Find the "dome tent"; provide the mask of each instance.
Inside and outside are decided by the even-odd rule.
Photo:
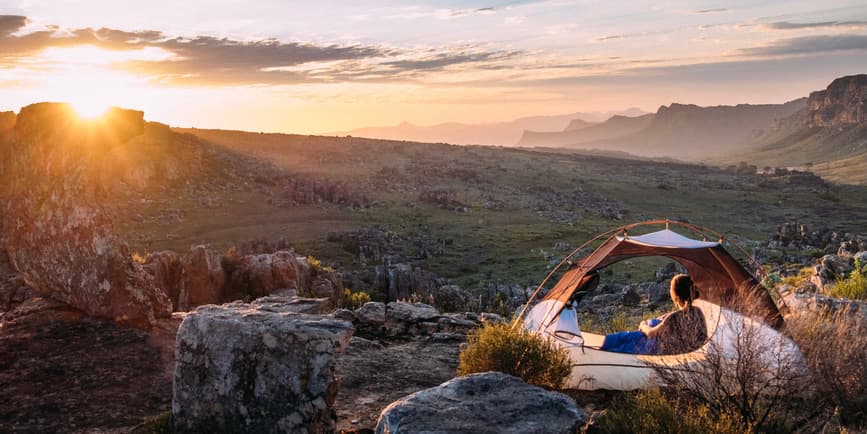
[[[624,390],[640,388],[653,383],[653,369],[663,366],[676,367],[700,360],[712,348],[732,347],[730,325],[748,320],[761,328],[766,340],[786,340],[785,346],[800,355],[795,346],[777,331],[784,324],[780,312],[770,295],[723,247],[724,238],[721,234],[684,222],[662,220],[644,222],[615,229],[599,236],[593,240],[605,239],[600,246],[565,272],[558,282],[531,308],[524,308],[517,318],[523,319],[526,328],[550,338],[556,343],[570,351],[573,363],[573,372],[566,386],[584,389],[619,389]],[[700,295],[693,305],[700,309],[705,318],[709,339],[702,348],[692,353],[677,355],[639,355],[607,352],[600,349],[604,336],[581,332],[574,309],[567,307],[570,299],[592,291],[598,281],[598,271],[612,264],[631,258],[651,256],[667,257],[681,264],[691,276]],[[630,230],[640,227],[663,225],[664,229],[641,235],[629,235]],[[671,230],[670,226],[677,226],[698,235],[699,239],[690,238]],[[536,297],[547,280],[556,272],[556,267],[532,296],[530,302]],[[583,247],[577,249],[557,267],[563,265]]]

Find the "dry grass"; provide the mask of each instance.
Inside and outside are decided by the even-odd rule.
[[[867,300],[867,265],[856,259],[854,269],[847,278],[839,278],[836,284],[831,290],[829,295],[839,298],[846,298],[856,300]]]
[[[668,387],[676,393],[707,409],[714,417],[731,419],[744,432],[791,432],[793,424],[801,424],[810,419],[814,413],[808,410],[813,406],[809,392],[810,378],[803,359],[792,341],[785,336],[773,333],[756,318],[762,317],[749,309],[757,304],[744,301],[740,309],[734,309],[745,314],[719,326],[724,328],[715,332],[729,335],[725,342],[711,341],[705,357],[688,365],[688,369],[671,370],[662,368],[655,370]]]
[[[736,422],[726,415],[716,415],[706,406],[691,404],[681,399],[669,398],[658,390],[654,389],[626,395],[607,410],[605,414],[594,427],[594,431],[603,434],[620,434],[624,433],[641,434],[703,434],[707,433],[730,434],[738,434],[751,432],[740,427]]]
[[[867,325],[862,312],[852,312],[845,309],[837,312],[803,313],[787,321],[788,331],[799,345],[813,377],[812,385],[819,403],[826,413],[837,413],[844,424],[864,428],[867,424]]]

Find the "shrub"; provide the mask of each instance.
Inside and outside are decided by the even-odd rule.
[[[859,260],[855,260],[855,266],[853,270],[847,278],[838,278],[837,283],[831,290],[829,295],[839,298],[845,298],[861,300],[867,300],[867,264],[863,263]]]
[[[458,375],[465,375],[478,372],[497,371],[516,376],[528,383],[548,388],[560,388],[571,372],[571,361],[568,353],[542,337],[524,328],[522,323],[518,322],[513,325],[508,323],[492,324],[488,323],[468,335],[468,343],[460,354],[459,360]]]
[[[324,265],[321,260],[316,258],[312,256],[307,256],[307,261],[313,269],[319,272],[331,273],[335,271],[335,269],[329,266]]]
[[[594,432],[605,434],[633,433],[638,434],[702,434],[707,433],[736,434],[745,432],[726,415],[714,416],[707,406],[692,405],[680,400],[671,400],[656,389],[626,395],[623,399],[614,403],[597,422],[594,426]]]
[[[345,288],[343,292],[343,307],[345,308],[354,310],[360,307],[366,303],[371,301],[371,298],[369,294],[363,291],[353,292],[348,288]]]
[[[837,312],[801,313],[787,321],[787,329],[801,349],[813,377],[813,387],[820,406],[824,407],[826,413],[837,412],[843,424],[864,424],[867,420],[867,327],[860,312],[853,312],[843,309]]]
[[[131,255],[132,260],[137,263],[142,264],[146,263],[148,258],[149,254],[148,252],[143,252],[143,253],[136,251],[134,251]]]
[[[794,275],[789,276],[781,278],[779,283],[782,285],[787,285],[795,289],[799,289],[803,287],[810,282],[810,279],[814,271],[813,267],[803,267]]]

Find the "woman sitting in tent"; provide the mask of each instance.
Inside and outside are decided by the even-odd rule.
[[[688,275],[680,274],[671,278],[670,295],[676,307],[675,311],[654,319],[640,322],[639,331],[614,333],[606,336],[601,349],[605,351],[640,354],[679,354],[688,352],[698,349],[708,339],[705,321],[701,311],[692,305],[693,300],[697,298],[692,280]]]

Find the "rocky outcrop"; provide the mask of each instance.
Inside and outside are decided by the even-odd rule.
[[[836,284],[838,280],[846,276],[853,268],[853,258],[835,255],[824,255],[814,267],[814,272],[810,279],[811,283],[821,292],[825,292]]]
[[[370,338],[383,338],[427,336],[431,336],[442,333],[463,335],[487,322],[502,322],[503,318],[496,314],[488,313],[440,313],[434,307],[422,303],[392,302],[387,304],[379,302],[369,302],[356,310],[351,317],[344,313],[346,318],[352,318],[359,336]]]
[[[42,103],[23,108],[17,119],[15,130],[16,137],[0,162],[5,170],[4,186],[8,195],[3,215],[3,243],[9,254],[10,259],[25,282],[37,292],[81,310],[91,316],[115,320],[120,324],[148,329],[158,317],[171,315],[171,304],[167,296],[157,288],[152,278],[132,259],[127,247],[114,233],[111,220],[99,205],[103,187],[100,172],[107,151],[124,145],[124,141],[142,130],[142,112],[114,109],[97,125],[84,124],[72,114],[69,105]]]
[[[797,315],[811,315],[813,316],[825,314],[842,314],[860,322],[861,326],[867,324],[867,301],[859,300],[841,299],[827,296],[822,294],[790,292],[786,291],[784,294],[783,300],[788,307],[789,311]]]
[[[776,233],[769,239],[768,248],[784,250],[784,254],[779,260],[786,262],[795,262],[799,259],[798,250],[818,250],[827,254],[836,254],[842,256],[851,256],[860,251],[867,250],[867,237],[861,235],[836,231],[826,227],[811,230],[807,225],[796,222],[787,222],[777,228]]]
[[[143,266],[154,279],[158,287],[170,297],[176,311],[187,311],[197,306],[239,300],[247,301],[271,295],[293,296],[300,295],[328,299],[332,308],[342,295],[343,283],[341,275],[332,269],[317,264],[313,267],[305,257],[299,256],[289,250],[242,256],[234,254],[220,256],[204,245],[192,247],[188,253],[181,255],[170,251],[158,252],[149,255]]]
[[[836,127],[864,123],[867,119],[867,74],[860,74],[835,79],[825,90],[817,91],[810,94],[808,103],[809,107],[808,126],[813,127]]]
[[[0,113],[0,133],[3,133],[12,130],[16,122],[16,114],[11,111],[4,111]]]
[[[335,357],[347,347],[352,334],[351,323],[331,318],[297,313],[284,300],[268,298],[250,304],[236,303],[203,306],[188,314],[178,330],[172,408],[173,423],[177,430],[187,432],[298,432],[321,433],[333,431],[335,415],[331,407],[337,393],[337,380],[335,376]]]
[[[270,294],[281,289],[294,289],[300,294],[306,293],[310,287],[310,266],[305,257],[298,257],[293,251],[279,251],[272,254],[264,254],[241,256],[233,266],[229,283],[229,297],[253,299]]]
[[[6,252],[0,249],[0,319],[7,312],[11,311],[19,305],[37,295],[33,290],[17,273],[9,262]]]
[[[206,304],[217,303],[223,300],[223,292],[226,282],[226,275],[222,267],[220,259],[205,247],[206,246],[194,246],[184,259],[182,269],[182,284],[178,301],[178,310],[186,311],[193,307]]]
[[[376,427],[377,434],[440,432],[505,433],[575,433],[586,420],[586,415],[568,396],[526,384],[518,378],[497,372],[488,372],[456,378],[437,387],[418,392],[392,403],[382,411]]]
[[[142,266],[144,270],[152,276],[157,287],[168,296],[175,311],[179,311],[179,298],[181,290],[183,273],[182,257],[173,251],[161,251],[149,254]]]

